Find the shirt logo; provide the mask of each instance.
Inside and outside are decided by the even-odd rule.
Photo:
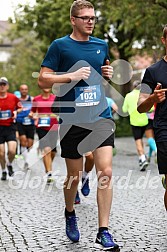
[[[99,50],[101,49],[97,50],[97,54],[100,54],[101,51]]]

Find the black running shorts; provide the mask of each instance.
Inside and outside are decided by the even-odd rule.
[[[131,125],[132,131],[133,136],[135,140],[142,139],[144,135],[146,130],[151,129],[153,129],[152,120],[149,120],[149,123],[145,126],[135,126]]]
[[[60,127],[60,138],[61,152],[61,156],[64,158],[77,159],[83,156],[83,154],[101,147],[106,146],[110,146],[114,147],[114,141],[115,123],[110,119],[102,119],[94,123],[89,124],[71,125],[72,126],[62,125]]]
[[[16,129],[13,123],[12,125],[8,126],[0,126],[0,144],[2,144],[6,142],[12,141],[16,141]]]
[[[19,136],[25,135],[28,139],[34,139],[35,129],[35,125],[24,125],[18,122],[17,125],[17,129],[19,133]]]
[[[39,149],[43,150],[45,147],[49,147],[53,150],[51,151],[57,152],[56,146],[57,147],[58,131],[52,131],[50,130],[48,131],[41,128],[37,128],[36,131],[38,135],[39,141]]]
[[[167,174],[167,142],[156,142],[157,150],[157,159],[159,174]]]

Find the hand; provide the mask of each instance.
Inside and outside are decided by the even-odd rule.
[[[13,111],[13,114],[12,119],[16,119],[17,115],[17,111],[15,111],[17,110]]]
[[[84,80],[88,79],[91,73],[90,67],[83,67],[74,72],[69,74],[69,76],[72,82],[73,81],[79,81],[83,79]]]
[[[36,120],[38,118],[38,114],[36,113],[34,113],[31,111],[28,116],[30,118],[34,120]]]
[[[102,66],[101,68],[102,72],[102,76],[105,78],[111,79],[113,75],[113,68],[110,64],[110,61],[108,60],[106,60],[106,65]]]
[[[33,114],[35,114],[31,111],[28,115],[29,118],[33,119]]]
[[[159,83],[158,83],[154,91],[154,98],[156,103],[160,103],[166,99],[166,94],[165,93],[167,90],[167,89],[161,89],[161,86],[163,86]]]

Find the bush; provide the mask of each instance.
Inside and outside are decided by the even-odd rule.
[[[119,119],[115,121],[116,125],[116,129],[115,136],[118,137],[123,137],[132,136],[131,126],[130,125],[129,121],[129,117],[119,117]]]

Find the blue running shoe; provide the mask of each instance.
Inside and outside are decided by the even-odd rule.
[[[73,242],[78,242],[80,237],[80,234],[78,229],[77,222],[78,218],[75,216],[67,216],[66,219],[66,234],[69,239]]]
[[[165,176],[163,176],[162,179],[162,184],[165,190],[166,190],[166,183]]]
[[[106,230],[104,230],[104,231],[97,234],[96,240],[94,246],[96,248],[103,249],[105,251],[111,251],[118,252],[120,251],[119,246],[115,243],[114,243],[112,235]]]
[[[82,186],[81,191],[84,196],[88,196],[90,192],[89,183],[89,177],[85,177],[87,178],[82,178]]]
[[[74,204],[80,204],[80,198],[78,190],[75,198]]]

